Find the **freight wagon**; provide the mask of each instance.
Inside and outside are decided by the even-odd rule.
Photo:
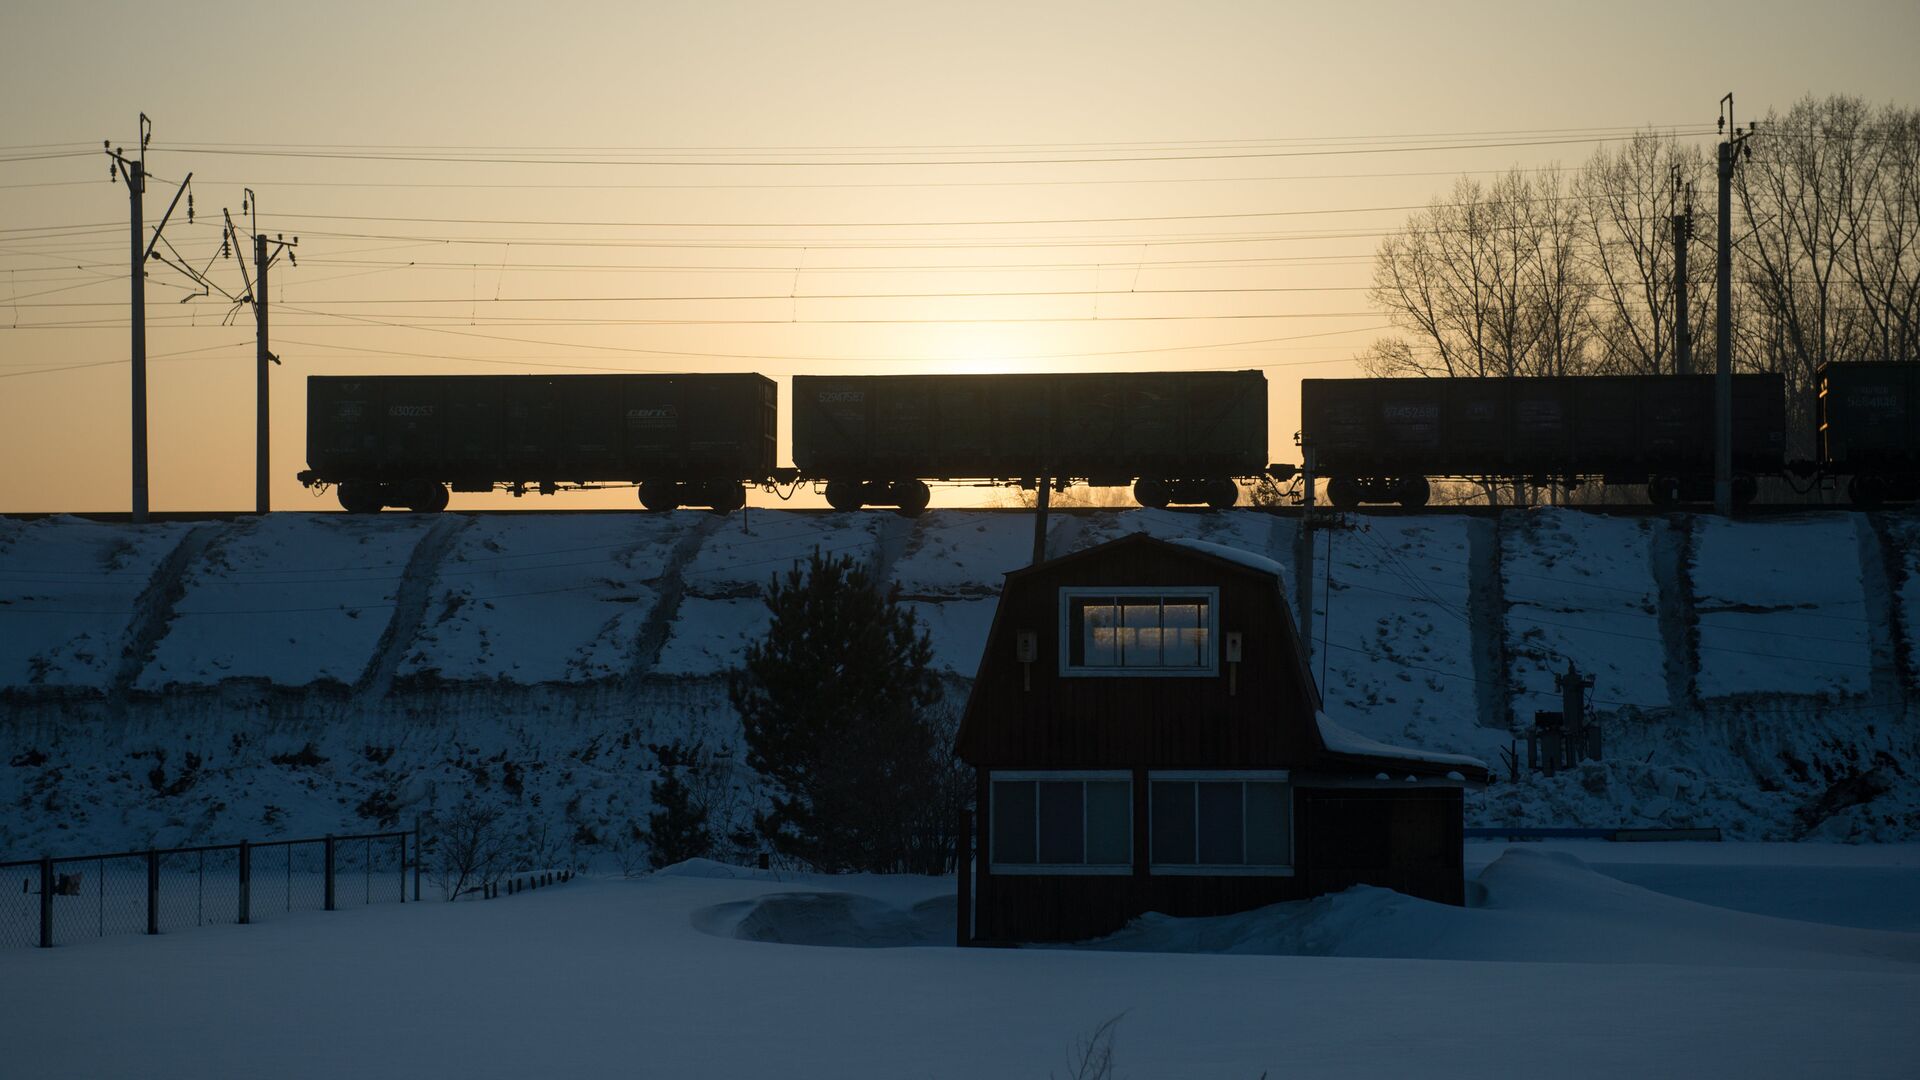
[[[1820,471],[1832,477],[1847,476],[1848,498],[1857,505],[1872,506],[1890,500],[1920,499],[1920,363],[1911,361],[1831,362],[1818,369],[1818,446]]]
[[[550,376],[313,376],[308,379],[308,465],[298,478],[307,485],[336,484],[341,505],[351,512],[375,512],[389,505],[430,512],[445,509],[449,492],[505,488],[517,494],[610,483],[637,483],[641,504],[657,511],[690,504],[724,512],[744,505],[744,484],[763,482],[775,470],[776,384],[758,374],[677,375],[619,375]]]
[[[1231,507],[1239,497],[1235,478],[1261,475],[1266,469],[1267,401],[1265,376],[1257,371],[900,376],[795,376],[793,383],[793,460],[801,476],[825,482],[825,498],[838,510],[885,504],[913,514],[928,504],[927,480],[1018,481],[1048,477],[1110,485],[1131,483],[1141,504],[1160,508],[1176,502]]]
[[[1644,484],[1656,506],[1711,497],[1714,456],[1714,379],[1713,375],[1303,380],[1301,441],[1312,451],[1315,474],[1328,478],[1328,499],[1338,506],[1395,501],[1409,507],[1426,504],[1430,478],[1520,480],[1569,486],[1593,479],[1614,484]],[[1735,502],[1748,503],[1757,491],[1756,477],[1782,471],[1785,451],[1784,381],[1780,375],[1740,375],[1733,378],[1733,457]]]

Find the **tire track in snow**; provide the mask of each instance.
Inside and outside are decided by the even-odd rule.
[[[652,673],[669,638],[687,589],[684,571],[723,522],[718,515],[705,515],[703,520],[685,532],[675,545],[656,582],[657,598],[636,638],[627,681],[630,687],[637,690],[642,682]]]
[[[416,544],[395,590],[395,603],[388,623],[354,689],[355,697],[363,701],[376,701],[386,696],[406,651],[412,644],[423,622],[439,570],[459,533],[471,523],[471,518],[461,515],[443,515],[430,527]]]
[[[1468,613],[1471,641],[1471,669],[1474,677],[1477,722],[1482,727],[1511,732],[1515,725],[1510,689],[1512,676],[1508,669],[1506,614],[1508,609],[1502,575],[1503,526],[1508,515],[1504,512],[1490,520],[1477,518],[1467,520],[1469,571]]]
[[[1887,705],[1890,714],[1905,713],[1910,658],[1905,654],[1898,599],[1905,565],[1895,542],[1886,529],[1884,514],[1859,512],[1855,517],[1870,663],[1869,700]]]
[[[1653,529],[1649,549],[1652,576],[1658,590],[1658,630],[1664,646],[1664,668],[1670,708],[1678,712],[1700,712],[1698,685],[1697,622],[1689,567],[1693,556],[1692,516],[1675,515]]]
[[[152,659],[171,625],[175,606],[184,593],[184,576],[188,567],[201,556],[220,534],[250,527],[231,523],[197,525],[186,532],[155,569],[146,587],[136,599],[120,661],[106,694],[117,712],[123,709],[131,689]]]

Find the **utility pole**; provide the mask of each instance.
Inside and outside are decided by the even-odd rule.
[[[290,241],[280,234],[271,241],[257,229],[258,197],[250,189],[244,189],[242,211],[249,214],[255,271],[251,279],[247,279],[245,262],[241,259],[241,270],[248,289],[241,301],[250,303],[256,322],[256,513],[264,515],[270,511],[269,479],[270,475],[270,417],[269,364],[280,364],[280,360],[269,348],[268,278],[271,262],[284,250],[291,264],[297,265],[297,258],[292,250],[298,243],[297,235]],[[223,209],[228,239],[236,250],[239,246],[237,234],[230,216]]]
[[[1722,98],[1718,129],[1727,136],[1718,145],[1717,171],[1718,187],[1716,294],[1716,353],[1714,502],[1716,514],[1726,518],[1732,515],[1732,406],[1731,199],[1731,184],[1736,158],[1743,150],[1750,158],[1751,151],[1747,141],[1754,129],[1752,123],[1744,134],[1733,121],[1733,96],[1730,92]]]
[[[1693,234],[1692,187],[1690,183],[1683,184],[1677,164],[1672,171],[1672,182],[1677,205],[1671,220],[1674,248],[1674,278],[1675,320],[1674,343],[1676,373],[1684,376],[1692,374],[1692,338],[1690,328],[1688,250]]]
[[[150,139],[151,123],[143,112],[139,118],[140,138],[137,159],[127,159],[122,150],[109,148],[109,141],[103,140],[103,147],[114,161],[109,171],[126,182],[130,197],[131,281],[130,304],[131,344],[131,488],[130,520],[137,524],[147,522],[149,506],[145,320],[144,266],[147,258],[144,237],[143,200],[146,178],[143,153]]]
[[[130,521],[145,524],[149,514],[146,341],[145,326],[145,265],[154,258],[164,229],[184,194],[187,198],[189,223],[193,214],[190,190],[191,172],[186,175],[150,241],[144,240],[144,194],[148,175],[143,156],[151,138],[151,121],[143,112],[139,116],[140,139],[136,157],[129,157],[122,148],[112,147],[110,140],[103,140],[103,150],[112,160],[109,176],[125,181],[130,199],[131,454]]]
[[[1316,480],[1314,454],[1311,444],[1303,440],[1300,444],[1303,456],[1302,477],[1302,507],[1296,539],[1296,615],[1302,644],[1310,649],[1312,638],[1312,625],[1313,529]]]

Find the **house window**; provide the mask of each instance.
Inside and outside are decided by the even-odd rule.
[[[1076,588],[1062,590],[1062,673],[1071,676],[1131,676],[1135,675],[1208,676],[1217,672],[1216,632],[1219,590],[1211,588],[1171,589]]]
[[[1291,789],[1285,772],[1209,772],[1149,774],[1151,870],[1156,874],[1262,874],[1287,875],[1292,873]]]
[[[1132,786],[1128,772],[1010,772],[993,774],[990,795],[990,859],[993,872],[1012,874],[1126,874],[1132,871]]]

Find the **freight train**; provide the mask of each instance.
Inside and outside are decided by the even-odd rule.
[[[886,505],[913,516],[929,505],[928,481],[1131,483],[1142,504],[1232,506],[1240,497],[1237,479],[1266,475],[1267,397],[1263,373],[1244,371],[924,376],[795,376],[792,468],[775,467],[776,386],[758,374],[528,376],[311,376],[308,381],[308,468],[298,476],[307,486],[334,485],[344,509],[370,513],[389,506],[429,512],[445,509],[449,491],[541,491],[631,482],[649,510],[697,506],[724,513],[744,505],[746,487],[814,482],[837,510]]]
[[[1130,484],[1141,505],[1234,506],[1243,480],[1291,477],[1292,466],[1266,464],[1267,382],[1259,371],[794,377],[793,467],[775,466],[777,396],[774,382],[758,374],[509,376],[312,376],[308,382],[308,486],[334,485],[348,511],[444,510],[450,491],[551,491],[633,483],[645,508],[704,507],[723,514],[744,505],[747,488],[814,483],[837,510],[881,505],[914,516],[930,502],[929,482]],[[1656,506],[1711,498],[1714,416],[1713,377],[1584,376],[1512,379],[1356,379],[1303,381],[1301,441],[1337,507],[1378,501],[1424,506],[1434,479],[1513,480],[1567,487],[1589,481],[1642,485]],[[1734,497],[1748,503],[1765,475],[1845,484],[1858,506],[1920,497],[1920,364],[1855,362],[1821,368],[1816,460],[1788,462],[1784,383],[1779,375],[1741,375],[1733,383]]]
[[[1338,507],[1390,502],[1412,507],[1426,504],[1431,480],[1508,481],[1567,487],[1590,481],[1642,486],[1656,507],[1711,499],[1714,467],[1714,376],[1691,376],[1582,376],[1522,378],[1404,378],[1303,380],[1301,443],[1313,456],[1313,473],[1327,480],[1327,499]],[[1737,504],[1752,502],[1762,476],[1785,475],[1809,483],[1845,480],[1850,502],[1865,506],[1920,497],[1920,364],[1905,362],[1853,362],[1824,364],[1819,373],[1817,459],[1788,461],[1784,379],[1775,373],[1732,377],[1732,493]]]

